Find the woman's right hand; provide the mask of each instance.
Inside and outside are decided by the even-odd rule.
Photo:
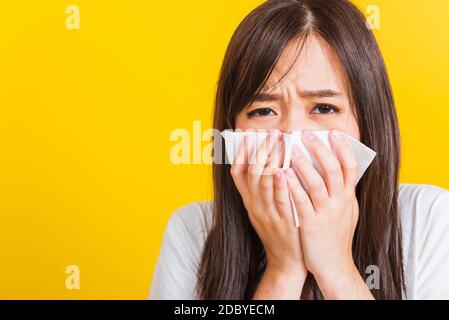
[[[241,196],[249,217],[250,222],[260,238],[266,252],[267,264],[265,272],[254,298],[269,299],[299,299],[308,272],[305,266],[302,252],[299,229],[294,226],[293,209],[291,205],[286,177],[281,168],[283,149],[282,134],[276,130],[272,130],[250,160],[249,158],[255,145],[254,137],[246,136],[240,145],[231,169],[231,175]]]

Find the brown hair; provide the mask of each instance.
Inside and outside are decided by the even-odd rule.
[[[326,40],[336,53],[343,67],[349,87],[351,102],[355,109],[360,133],[360,141],[378,153],[376,157],[356,187],[356,195],[359,205],[359,218],[352,245],[354,261],[362,277],[368,265],[376,265],[380,272],[380,288],[371,290],[376,299],[401,299],[405,290],[403,273],[401,227],[397,201],[398,191],[398,174],[400,159],[400,139],[396,112],[389,79],[382,56],[372,31],[367,27],[364,16],[353,4],[345,0],[269,0],[253,10],[238,26],[228,46],[220,74],[215,102],[214,127],[219,130],[235,129],[235,118],[243,108],[252,103],[254,97],[263,87],[287,44],[298,38],[304,39],[313,34],[319,35]],[[257,287],[266,264],[264,248],[257,234],[250,223],[240,195],[231,177],[229,164],[213,164],[214,192],[213,225],[206,240],[198,272],[197,294],[200,299],[251,299]],[[311,285],[311,298],[323,299],[315,280],[309,275],[308,279]]]

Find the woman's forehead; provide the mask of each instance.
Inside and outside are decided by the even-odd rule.
[[[278,92],[282,91],[284,86],[288,86],[295,85],[300,91],[332,90],[346,95],[347,88],[343,69],[339,60],[334,51],[324,39],[318,36],[311,35],[303,45],[303,39],[296,39],[289,44],[284,50],[271,74],[263,91]],[[272,86],[285,75],[284,79],[274,87]],[[291,67],[290,71],[287,70]]]

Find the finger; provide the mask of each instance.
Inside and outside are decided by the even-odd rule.
[[[332,152],[313,132],[309,131],[304,131],[302,135],[302,140],[304,144],[310,152],[318,162],[321,167],[323,171],[323,178],[326,185],[327,192],[331,197],[338,194],[342,192],[344,187],[344,182],[342,170],[340,163],[336,156]]]
[[[263,142],[259,149],[256,152],[250,159],[248,169],[248,188],[250,193],[255,196],[260,196],[259,191],[260,193],[260,180],[263,173],[265,169],[269,156],[277,138],[275,134],[270,133]]]
[[[274,207],[274,190],[273,192],[274,184],[274,173],[277,168],[279,168],[279,154],[283,145],[280,141],[280,134],[277,140],[275,141],[268,158],[267,163],[260,179],[260,190],[263,202],[266,207]]]
[[[307,192],[315,210],[318,211],[326,204],[329,199],[329,197],[324,180],[314,167],[310,161],[301,153],[297,145],[293,145],[292,150],[291,165],[295,172],[302,177],[307,189]]]
[[[285,171],[287,179],[287,183],[300,219],[301,223],[304,223],[315,217],[315,212],[309,196],[302,186],[295,172],[291,167]]]
[[[286,176],[282,169],[278,168],[275,172],[274,185],[274,197],[275,203],[279,213],[281,220],[287,221],[290,225],[294,225],[293,209],[291,204],[288,185]]]
[[[358,161],[356,156],[354,152],[351,148],[348,142],[344,137],[343,134],[334,129],[331,132],[331,142],[342,168],[343,180],[344,187],[347,189],[354,189],[356,184],[358,169]]]
[[[265,169],[264,174],[273,175],[276,169],[281,167],[283,159],[283,155],[285,147],[283,141],[283,137],[279,134],[270,154]]]
[[[265,167],[268,161],[268,159],[274,146],[277,142],[279,138],[279,131],[275,130],[270,130],[267,136],[261,144],[261,145],[256,152],[252,157],[250,160],[250,164],[259,164],[264,166]]]
[[[242,142],[240,144],[235,158],[230,170],[230,173],[235,183],[237,188],[242,196],[246,196],[247,192],[247,179],[246,179],[248,167],[248,159],[252,149],[253,145],[253,137],[249,136],[250,135],[245,135]]]

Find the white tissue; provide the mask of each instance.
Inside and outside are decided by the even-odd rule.
[[[225,141],[225,147],[226,153],[229,163],[233,163],[237,150],[245,135],[255,135],[256,148],[253,148],[253,154],[258,149],[261,144],[266,138],[269,133],[267,132],[235,132],[231,130],[224,130],[221,133]],[[340,132],[346,139],[357,158],[358,162],[358,169],[356,183],[358,183],[366,170],[372,162],[376,155],[376,152],[348,134],[340,131]],[[282,168],[284,170],[290,167],[291,153],[293,144],[298,145],[302,153],[308,158],[322,177],[323,175],[322,169],[319,164],[303,144],[301,137],[302,131],[294,131],[291,133],[283,133],[285,148],[284,160]],[[329,140],[329,134],[330,130],[324,130],[320,131],[312,131],[335,155],[335,151],[331,148],[331,144]],[[295,206],[291,200],[294,211],[295,224],[299,228],[299,221]],[[298,175],[301,182],[305,189],[307,190],[307,186],[301,176],[302,175]]]

